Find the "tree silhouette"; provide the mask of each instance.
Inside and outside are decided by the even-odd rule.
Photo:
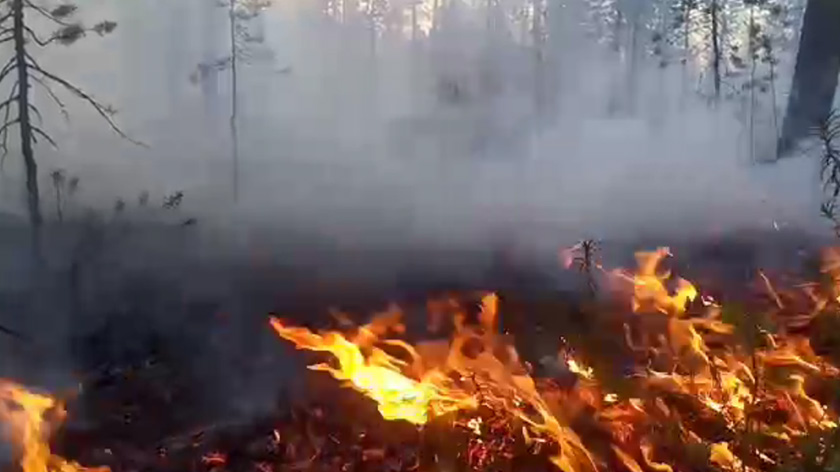
[[[231,143],[232,171],[232,188],[234,201],[238,200],[239,192],[239,174],[240,170],[238,132],[238,76],[240,64],[251,64],[254,60],[266,57],[254,45],[263,43],[264,39],[261,35],[255,34],[250,27],[253,20],[260,15],[263,10],[269,6],[269,0],[223,0],[218,6],[227,8],[228,14],[229,52],[226,56],[199,64],[189,79],[194,83],[204,79],[211,74],[229,71],[231,82],[231,98],[229,124]]]
[[[11,56],[0,70],[0,84],[11,83],[8,97],[0,103],[0,113],[4,116],[0,128],[0,151],[4,157],[8,152],[10,132],[17,125],[20,146],[26,175],[26,200],[32,231],[33,248],[36,258],[40,258],[40,230],[43,222],[38,184],[38,169],[33,147],[42,140],[57,148],[57,143],[44,128],[41,112],[32,102],[31,88],[36,85],[54,102],[65,118],[69,116],[66,106],[54,88],[68,92],[92,107],[114,132],[125,139],[137,143],[127,136],[113,120],[114,108],[100,102],[79,87],[39,64],[30,52],[34,48],[44,48],[53,44],[70,45],[90,32],[94,32],[101,36],[112,32],[117,24],[111,21],[103,21],[89,28],[72,19],[78,9],[74,4],[64,3],[51,7],[42,5],[33,0],[6,0],[0,4],[0,43],[10,42],[13,48]],[[43,37],[30,26],[28,14],[40,17],[56,28],[49,36]]]

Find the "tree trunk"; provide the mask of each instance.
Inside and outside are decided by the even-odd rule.
[[[690,30],[691,8],[689,0],[682,0],[683,36],[683,46],[682,71],[682,83],[681,104],[683,104],[688,91],[688,69],[689,63],[691,42],[690,41]]]
[[[808,136],[815,125],[830,113],[838,84],[838,75],[840,75],[840,3],[836,0],[808,0],[803,22],[798,54],[785,118],[783,124],[782,134],[778,144],[779,156],[790,153],[798,141]]]
[[[62,202],[61,189],[60,185],[56,183],[55,186],[56,211],[58,222],[63,224],[63,213]]]
[[[29,96],[29,76],[25,48],[26,44],[24,14],[24,0],[13,0],[12,6],[13,12],[13,37],[18,86],[17,101],[21,148],[24,161],[26,180],[26,198],[32,232],[32,239],[33,249],[36,259],[41,259],[41,233],[42,219],[39,195],[37,164],[34,158],[32,143],[32,131],[29,113],[30,109]]]
[[[544,51],[545,47],[544,40],[544,31],[543,18],[544,8],[542,0],[532,0],[532,6],[533,10],[532,19],[532,37],[534,52],[534,98],[534,108],[535,114],[538,120],[542,120],[545,110],[545,64]]]
[[[238,202],[239,192],[239,160],[238,139],[237,116],[238,106],[237,102],[238,88],[238,72],[237,67],[238,53],[236,37],[236,18],[235,13],[236,0],[229,0],[229,25],[231,60],[231,102],[230,127],[231,141],[232,163],[232,184],[233,198],[234,202]]]
[[[714,91],[714,96],[715,100],[719,100],[721,93],[721,42],[720,35],[719,12],[719,0],[713,0],[710,7],[711,23],[711,29],[713,56],[713,69]]]

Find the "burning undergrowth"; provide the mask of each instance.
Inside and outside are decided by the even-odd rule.
[[[840,251],[825,250],[817,279],[803,283],[759,272],[739,300],[715,299],[713,287],[697,286],[667,270],[668,249],[637,253],[635,271],[607,269],[597,262],[593,245],[584,244],[564,253],[563,259],[586,278],[587,296],[571,319],[574,328],[543,333],[543,339],[551,339],[553,354],[534,363],[521,358],[522,346],[534,341],[500,326],[500,298],[492,293],[433,299],[426,305],[427,327],[422,336],[408,330],[404,313],[394,306],[360,326],[336,311],[333,330],[313,331],[272,316],[270,326],[280,338],[312,356],[309,402],[292,407],[283,402],[276,416],[244,426],[211,428],[158,440],[154,448],[107,441],[107,435],[65,431],[56,442],[65,456],[118,470],[191,471],[467,471],[560,470],[567,472],[622,470],[632,472],[837,470],[840,466],[840,368]],[[83,468],[50,452],[50,438],[61,417],[61,403],[7,382],[2,385],[2,415],[25,472],[70,471]],[[568,313],[556,313],[558,319],[571,318]]]

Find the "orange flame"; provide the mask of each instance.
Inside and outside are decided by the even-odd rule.
[[[687,407],[673,399],[691,399],[690,404],[734,432],[753,420],[764,434],[788,440],[813,430],[837,428],[837,413],[811,397],[807,387],[809,378],[840,378],[840,370],[821,361],[811,348],[807,338],[771,334],[758,328],[752,331],[723,319],[721,305],[705,296],[701,307],[689,304],[700,295],[694,284],[659,268],[664,259],[672,254],[665,248],[635,254],[638,266],[636,273],[621,271],[604,272],[627,289],[636,320],[652,317],[659,321],[641,326],[649,331],[640,343],[633,342],[626,324],[628,346],[647,359],[630,377],[641,394],[626,399],[602,386],[595,370],[561,351],[557,359],[582,381],[566,391],[547,383],[538,383],[528,375],[512,346],[496,333],[498,299],[492,293],[484,296],[476,324],[470,325],[464,312],[453,300],[429,305],[433,326],[438,330],[446,312],[450,311],[455,334],[448,344],[420,344],[413,346],[385,334],[403,329],[396,316],[375,319],[351,337],[338,332],[318,334],[271,319],[271,324],[280,336],[302,349],[331,353],[336,365],[316,364],[311,369],[324,371],[375,401],[384,419],[405,420],[419,426],[447,414],[487,407],[509,416],[511,424],[521,424],[523,438],[527,444],[555,443],[559,450],[550,460],[564,472],[594,472],[609,461],[590,452],[568,420],[588,408],[597,410],[595,420],[609,432],[615,443],[597,450],[628,471],[670,472],[681,469],[662,461],[654,443],[644,437],[653,421],[672,423],[686,443],[709,444],[707,461],[722,470],[757,471],[731,444],[698,429],[679,409]],[[780,293],[763,273],[758,275],[771,293],[777,310],[788,309]],[[784,410],[772,420],[757,420],[757,411],[769,407]],[[828,297],[811,296],[814,304],[840,303],[836,287]],[[465,422],[467,430],[480,437],[483,429],[480,417]],[[840,286],[839,265],[830,261],[826,267],[834,285]],[[757,450],[754,457],[767,464],[775,464],[774,452]],[[744,347],[734,343],[743,335],[762,337]],[[574,257],[573,252],[563,253],[566,263]],[[399,349],[405,357],[389,354]]]
[[[332,353],[338,363],[338,368],[333,368],[326,364],[315,364],[309,369],[328,372],[337,380],[346,381],[352,387],[377,402],[379,411],[386,420],[405,420],[414,424],[421,425],[428,422],[430,413],[435,416],[456,410],[471,403],[472,399],[468,397],[458,398],[446,395],[439,384],[443,381],[434,371],[430,372],[421,380],[412,379],[402,374],[401,369],[407,366],[406,362],[395,357],[378,348],[371,348],[367,356],[363,354],[361,348],[337,332],[330,332],[323,335],[315,334],[304,328],[286,326],[279,320],[274,318],[269,321],[279,336],[295,344],[300,349]],[[417,353],[411,346],[400,344],[414,358],[419,358]]]
[[[49,414],[55,415],[59,421],[67,414],[62,405],[52,397],[30,391],[15,383],[5,380],[0,380],[0,417],[7,427],[7,434],[20,454],[20,466],[23,472],[109,472],[109,467],[88,468],[72,461],[66,460],[52,453],[49,444],[51,429],[56,426],[47,419]]]
[[[503,363],[489,347],[500,343],[495,334],[497,298],[493,293],[483,297],[478,327],[465,326],[462,315],[454,318],[457,333],[444,357],[443,365],[423,370],[423,359],[416,349],[398,340],[380,340],[381,345],[399,347],[409,354],[410,362],[399,359],[374,346],[362,349],[356,342],[337,332],[315,334],[304,328],[289,327],[275,317],[270,324],[281,337],[292,342],[301,349],[331,353],[337,362],[337,368],[321,363],[309,367],[314,370],[324,371],[375,401],[383,418],[390,420],[405,420],[420,426],[437,417],[462,410],[475,410],[480,404],[498,409],[523,422],[531,437],[546,436],[557,442],[561,451],[551,458],[552,462],[566,472],[595,471],[594,462],[576,434],[556,418],[515,356]],[[362,337],[371,341],[369,325],[359,329]],[[475,344],[485,346],[481,352],[466,354]],[[476,388],[479,384],[484,394],[480,400]],[[417,377],[407,376],[406,371],[415,371]],[[459,386],[451,379],[460,377]]]

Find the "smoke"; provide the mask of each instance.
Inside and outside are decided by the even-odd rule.
[[[690,70],[688,79],[678,63],[665,68],[644,50],[628,59],[599,44],[580,24],[583,6],[567,7],[559,41],[550,39],[543,72],[546,92],[537,115],[533,54],[525,37],[511,26],[506,36],[487,35],[482,10],[458,9],[444,17],[446,30],[415,48],[406,38],[382,37],[373,42],[362,18],[349,27],[324,18],[315,4],[274,5],[257,20],[265,38],[239,67],[238,111],[240,199],[233,204],[230,129],[230,76],[225,70],[192,84],[197,64],[226,57],[226,9],[198,1],[102,3],[86,11],[91,20],[115,18],[120,25],[112,37],[91,38],[72,48],[49,52],[44,60],[121,111],[117,116],[125,130],[150,146],[144,149],[122,142],[79,103],[71,104],[71,123],[46,113],[62,145],[58,152],[39,148],[43,169],[62,168],[81,178],[80,206],[111,207],[117,198],[132,201],[145,190],[157,198],[177,190],[185,190],[190,211],[214,227],[298,228],[353,244],[388,245],[420,241],[468,244],[486,234],[517,233],[519,238],[605,237],[642,231],[691,233],[784,225],[820,231],[815,161],[805,158],[773,166],[754,166],[750,157],[773,157],[773,124],[782,110],[770,111],[768,96],[761,96],[752,151],[743,94],[712,106],[705,97],[708,79],[701,70]],[[6,207],[19,210],[20,168],[12,161],[6,173]],[[783,54],[777,90],[785,90],[791,59],[789,50]]]

